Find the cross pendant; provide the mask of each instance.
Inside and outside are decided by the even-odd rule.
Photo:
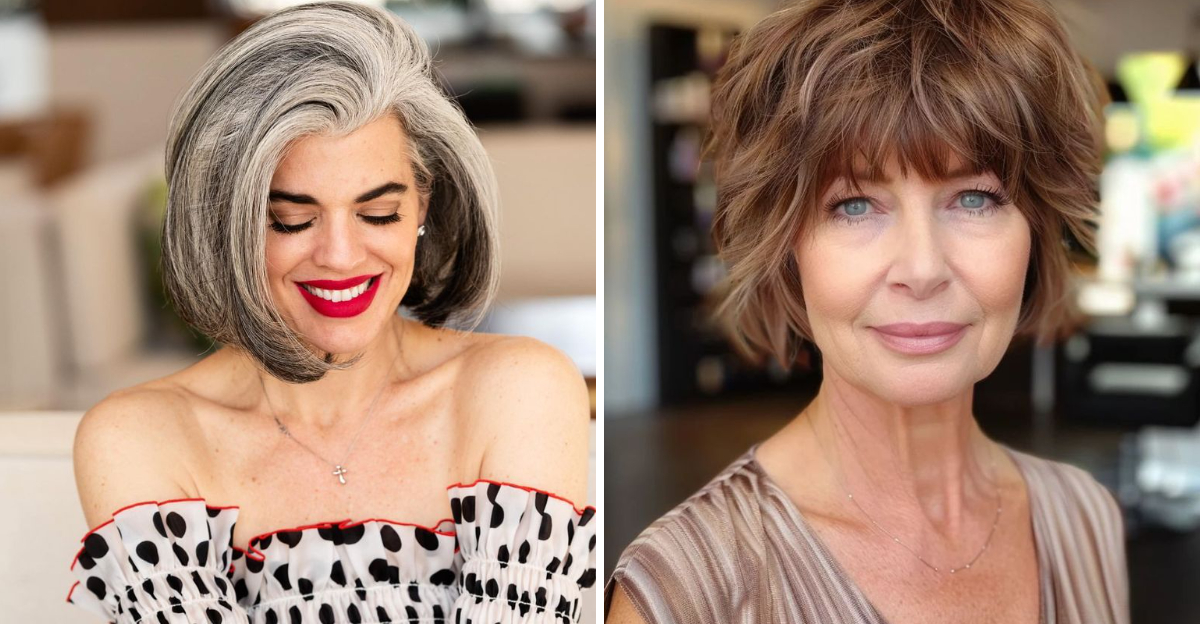
[[[341,466],[337,464],[336,470],[331,473],[335,475],[339,478],[338,479],[341,484],[347,483],[343,476],[348,471]]]

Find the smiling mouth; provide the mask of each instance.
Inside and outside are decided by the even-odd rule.
[[[308,284],[300,283],[299,285],[309,293],[322,299],[333,302],[344,302],[353,300],[363,295],[379,278],[379,276],[374,276],[356,286],[344,289],[337,290],[317,288]]]

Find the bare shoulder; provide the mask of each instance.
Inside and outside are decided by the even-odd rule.
[[[182,462],[183,423],[190,410],[186,397],[164,382],[148,383],[115,392],[84,413],[76,431],[73,451],[76,482],[84,512],[90,528],[106,521],[114,511],[134,503],[188,497],[190,479]]]
[[[475,430],[482,439],[483,456],[479,477],[548,490],[581,505],[587,494],[588,441],[590,416],[590,402],[586,385],[578,368],[569,357],[554,347],[528,337],[481,335],[463,355],[456,390],[458,404],[478,426]]]

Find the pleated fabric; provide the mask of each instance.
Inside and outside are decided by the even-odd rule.
[[[833,557],[791,501],[755,459],[757,444],[699,491],[647,528],[624,552],[605,588],[605,604],[609,603],[618,584],[647,624],[769,623],[884,624],[884,620]],[[1005,448],[1024,476],[1028,489],[1040,574],[1042,624],[1129,624],[1128,586],[1121,512],[1109,492],[1083,470]]]

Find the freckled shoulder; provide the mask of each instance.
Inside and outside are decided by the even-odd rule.
[[[487,336],[465,353],[456,386],[456,402],[475,424],[473,435],[482,441],[484,452],[479,477],[544,489],[580,503],[586,498],[586,491],[590,411],[588,393],[582,375],[572,360],[556,348],[531,338],[506,336]]]
[[[189,455],[185,434],[191,408],[183,396],[160,383],[152,382],[113,393],[85,413],[76,430],[73,453],[76,481],[84,512],[90,527],[108,519],[111,512],[130,504],[152,500],[167,500],[191,496],[193,485],[187,463]]]

